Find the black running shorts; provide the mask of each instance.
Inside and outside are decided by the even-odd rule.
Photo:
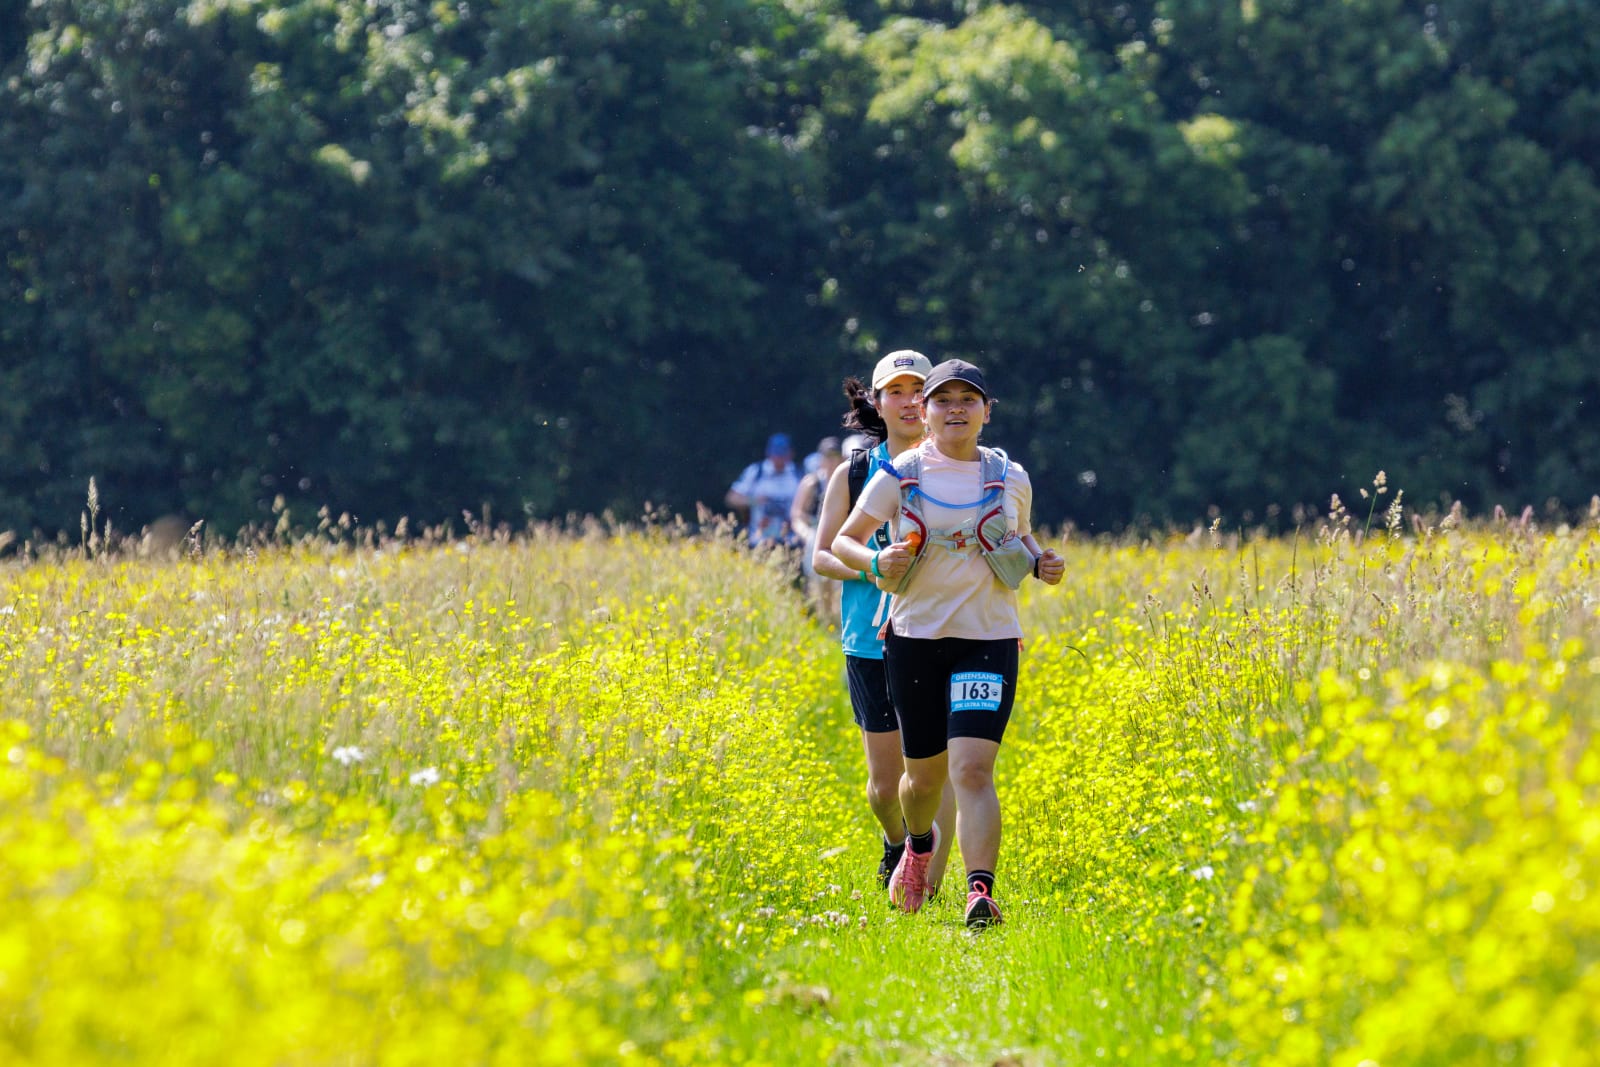
[[[1016,639],[974,640],[955,638],[919,639],[899,637],[891,631],[885,637],[885,660],[889,691],[902,734],[902,751],[907,758],[931,758],[946,750],[951,737],[973,737],[1001,742],[1012,710],[1019,667],[1019,644]]]
[[[889,694],[883,660],[846,655],[846,675],[854,718],[858,726],[866,733],[884,733],[897,731],[899,727]]]

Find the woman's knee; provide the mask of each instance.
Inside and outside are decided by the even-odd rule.
[[[950,778],[956,789],[963,792],[975,792],[993,788],[994,779],[993,772],[993,764],[986,761],[952,761],[950,768]]]
[[[945,768],[941,766],[927,766],[923,767],[907,767],[906,778],[913,794],[919,796],[929,796],[941,793],[946,780]]]
[[[898,797],[900,777],[899,773],[874,773],[869,775],[866,788],[869,804],[873,805]]]

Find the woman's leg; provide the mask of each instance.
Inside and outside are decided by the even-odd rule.
[[[942,882],[952,848],[957,836],[956,829],[957,808],[953,784],[947,779],[941,793],[941,801],[935,817],[935,822],[939,829],[939,837],[935,853],[928,867],[928,882],[931,891],[937,891]]]
[[[902,844],[906,832],[900,803],[899,786],[905,767],[900,745],[900,737],[897,731],[892,733],[862,733],[868,766],[867,794],[869,806],[883,829],[885,840],[892,845]],[[956,804],[954,786],[946,780],[934,820],[941,830],[938,846],[929,866],[928,881],[931,889],[937,889],[942,880],[956,835]]]
[[[902,638],[891,631],[885,637],[885,667],[887,687],[899,725],[905,769],[899,785],[899,800],[909,833],[928,834],[933,828],[948,778],[946,740],[949,710],[947,657],[948,641]]]
[[[963,642],[952,676],[949,751],[949,769],[956,793],[959,812],[957,824],[966,871],[994,872],[998,858],[1001,834],[1001,814],[994,782],[994,769],[1001,741],[1010,718],[1018,679],[1019,649],[1014,639]]]
[[[948,752],[942,752],[924,759],[904,758],[905,770],[899,785],[900,804],[908,831],[913,834],[927,833],[933,828],[948,777]]]
[[[909,836],[907,847],[889,883],[890,902],[908,912],[918,911],[941,875],[951,842],[947,828],[935,821],[949,791],[947,755],[948,689],[939,679],[949,677],[942,665],[945,642],[899,638],[890,631],[885,639],[885,663],[889,689],[901,731],[904,766],[899,788],[900,803]],[[933,871],[933,857],[940,856],[939,871]]]
[[[893,844],[900,844],[906,836],[899,795],[899,785],[904,766],[899,732],[874,732],[862,730],[868,772],[866,790],[869,807],[882,828],[886,842]]]
[[[951,739],[948,753],[950,778],[954,786],[958,811],[956,821],[962,856],[967,870],[995,871],[998,858],[1001,834],[1001,814],[994,782],[994,768],[1000,745],[984,738],[957,737]]]

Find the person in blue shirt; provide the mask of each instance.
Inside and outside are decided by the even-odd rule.
[[[789,521],[792,502],[800,484],[800,476],[795,467],[790,439],[787,434],[775,433],[768,439],[765,459],[747,466],[726,494],[726,504],[737,512],[748,512],[748,542],[751,548],[766,545],[793,546],[797,543]]]
[[[920,404],[922,383],[932,368],[926,356],[908,349],[888,353],[875,367],[870,391],[857,377],[845,380],[844,391],[851,404],[843,425],[865,436],[856,439],[862,447],[844,449],[843,461],[829,479],[817,523],[812,562],[817,575],[841,581],[841,640],[854,719],[861,729],[868,771],[866,791],[868,803],[882,830],[883,853],[878,868],[879,885],[886,887],[905,847],[906,831],[900,807],[899,784],[905,767],[898,722],[889,697],[879,630],[888,614],[890,596],[878,589],[870,577],[847,566],[831,552],[832,541],[850,513],[861,487],[881,465],[918,444],[925,435]],[[936,821],[941,829],[940,844],[928,868],[928,887],[937,888],[954,838],[955,793],[947,785]]]

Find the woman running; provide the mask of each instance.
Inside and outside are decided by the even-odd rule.
[[[839,608],[839,583],[820,577],[814,569],[813,558],[817,540],[817,524],[827,484],[833,473],[843,461],[842,444],[837,436],[827,436],[818,443],[816,453],[819,465],[801,479],[790,509],[790,527],[803,546],[802,565],[809,605],[819,618],[830,619],[837,615]]]
[[[845,427],[865,435],[858,449],[845,449],[843,461],[828,480],[817,524],[813,566],[819,575],[841,581],[841,639],[854,718],[861,730],[868,770],[867,800],[883,831],[883,852],[879,867],[879,883],[886,888],[905,848],[906,828],[901,812],[900,781],[905,769],[901,740],[884,673],[883,642],[878,633],[886,616],[889,594],[879,590],[870,574],[842,564],[829,548],[870,475],[889,460],[915,446],[924,434],[919,392],[932,363],[924,356],[908,349],[887,354],[874,369],[871,392],[856,378],[847,379],[843,387],[852,407],[843,420]],[[928,865],[926,879],[931,891],[939,885],[947,860],[954,814],[954,790],[945,789],[937,817],[944,834]],[[888,545],[886,529],[870,535]]]
[[[886,675],[901,731],[905,768],[898,790],[909,842],[889,880],[890,903],[910,913],[920,909],[928,896],[928,869],[944,835],[933,819],[946,783],[953,781],[958,805],[957,830],[968,881],[966,924],[977,927],[1002,921],[994,890],[1002,821],[992,772],[1013,705],[1022,633],[1015,589],[1028,573],[1054,586],[1062,580],[1066,562],[1052,550],[1041,550],[1031,534],[1031,482],[1025,470],[1000,452],[978,445],[994,404],[980,369],[962,360],[947,360],[925,378],[922,405],[929,439],[874,475],[833,542],[833,554],[847,567],[877,575],[880,586],[893,592],[885,638]],[[886,547],[874,544],[874,531],[892,519],[896,539]]]

